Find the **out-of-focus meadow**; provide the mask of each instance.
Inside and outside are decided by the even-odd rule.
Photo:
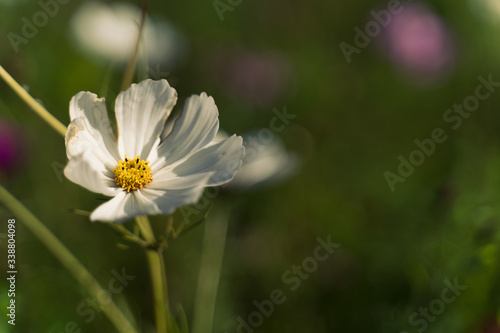
[[[212,332],[450,332],[487,333],[500,332],[500,151],[500,26],[500,7],[495,0],[418,2],[374,1],[173,1],[150,1],[134,83],[147,78],[166,78],[179,94],[178,108],[189,95],[205,91],[216,99],[222,127],[227,133],[252,134],[267,144],[269,132],[283,142],[287,152],[271,151],[269,161],[254,165],[253,178],[274,172],[277,178],[249,187],[227,188],[210,201],[209,221],[229,211],[229,222]],[[0,64],[53,114],[67,126],[69,99],[79,91],[90,91],[106,98],[110,115],[120,86],[136,26],[120,16],[140,13],[116,2],[0,0]],[[103,198],[68,181],[61,173],[66,161],[64,139],[33,113],[2,80],[0,84],[0,182],[50,228],[106,288],[116,270],[135,276],[113,300],[124,306],[144,332],[152,332],[153,314],[150,282],[144,254],[133,245],[125,249],[118,234],[107,226],[70,212],[71,208],[92,211]],[[84,290],[27,228],[17,220],[17,266],[16,327],[7,324],[7,280],[0,281],[0,332],[113,332],[113,328],[103,314],[93,309]],[[171,311],[181,304],[191,324],[204,234],[203,222],[170,243],[166,252]],[[6,221],[14,215],[0,205],[0,270],[7,271]],[[320,252],[323,261],[317,259],[318,238],[338,244],[333,253]],[[271,311],[258,306],[275,297],[277,288],[283,293]],[[162,225],[165,217],[150,218],[154,226]],[[33,30],[24,26],[34,20],[41,24]],[[57,10],[41,6],[45,3],[57,4]]]

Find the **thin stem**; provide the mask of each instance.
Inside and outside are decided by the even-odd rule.
[[[148,216],[139,216],[135,219],[141,233],[146,241],[151,245],[155,245],[156,241],[153,230],[147,217]]]
[[[174,239],[179,237],[194,229],[195,228],[206,220],[209,213],[211,209],[211,207],[209,207],[206,211],[205,213],[200,220],[194,223],[189,225],[185,228],[186,225],[188,224],[185,219],[182,219],[181,225],[176,229],[178,230],[172,230],[172,238]]]
[[[166,311],[167,317],[168,319],[170,315],[170,311],[168,299],[168,289],[166,271],[165,261],[163,253],[164,252],[160,250],[159,255],[161,267],[163,285],[164,297],[165,301],[164,303]]]
[[[125,239],[136,243],[142,247],[147,248],[149,245],[149,243],[145,241],[141,238],[127,229],[123,225],[114,223],[107,223],[108,225],[114,229],[122,234]]]
[[[155,312],[156,330],[157,333],[166,333],[168,329],[168,321],[169,313],[167,312],[168,302],[166,277],[164,259],[162,252],[163,248],[155,249],[151,247],[156,247],[156,241],[153,230],[147,217],[148,216],[140,216],[135,219],[141,233],[146,241],[152,246],[146,250],[146,254],[151,277],[151,281],[153,290],[153,295]]]
[[[91,212],[83,210],[77,209],[68,209],[68,212],[77,215],[88,217],[90,217],[91,213]]]
[[[66,135],[66,127],[57,119],[51,114],[38,102],[20,85],[16,82],[14,78],[0,65],[0,76],[29,107],[36,113],[54,129],[59,133],[64,136]]]
[[[172,215],[168,215],[170,216],[167,216],[167,220],[165,232],[165,239],[167,239],[168,240],[170,235],[173,233],[175,233],[175,231],[173,227],[173,224],[174,220]]]
[[[92,275],[52,232],[39,220],[18,200],[3,187],[0,184],[0,199],[7,208],[25,224],[42,243],[61,263],[88,292],[92,297],[97,298],[99,294],[106,293],[106,292]],[[112,300],[108,305],[102,306],[102,310],[111,322],[120,333],[136,333],[137,331],[126,317]]]
[[[141,17],[138,36],[136,44],[129,59],[128,60],[122,82],[121,89],[123,91],[127,89],[131,85],[137,62],[139,53],[139,49],[142,35],[145,24],[146,16],[146,7],[143,7]]]
[[[152,250],[147,250],[146,253],[148,260],[153,290],[155,312],[156,326],[156,331],[159,333],[167,333],[167,316],[165,304],[165,300],[163,290],[164,290],[164,286],[161,261],[163,257],[156,251]]]
[[[214,209],[213,217],[207,219],[205,223],[201,261],[198,277],[193,320],[193,333],[199,333],[212,332],[213,328],[213,321],[222,264],[229,217],[229,209],[222,203],[222,207]]]

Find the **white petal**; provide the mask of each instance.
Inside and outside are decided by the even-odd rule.
[[[148,159],[150,153],[153,146],[159,137],[164,127],[165,122],[177,100],[177,92],[170,86],[166,80],[154,81],[149,79],[136,84],[132,84],[130,88],[118,95],[115,107],[119,133],[118,144],[121,158],[126,154],[131,157],[138,155],[143,159]]]
[[[150,200],[148,196],[144,195],[140,190],[128,192],[122,190],[116,197],[98,207],[90,216],[91,221],[125,222],[125,221],[141,215],[156,215],[161,213],[156,204]]]
[[[147,186],[148,189],[165,190],[174,190],[190,188],[198,186],[206,186],[209,180],[213,173],[204,173],[192,174],[185,176],[179,176],[173,172],[171,167],[170,169],[164,169],[157,173],[153,174],[153,182]]]
[[[200,198],[204,190],[204,184],[198,184],[200,185],[191,188],[174,190],[160,190],[148,188],[141,189],[140,191],[157,205],[162,214],[168,215],[173,213],[175,209],[182,206],[196,203]]]
[[[167,119],[167,120],[160,136],[160,139],[163,140],[171,133],[176,122],[178,120],[182,113],[180,112],[173,112]]]
[[[172,131],[165,133],[167,137],[162,137],[162,142],[158,148],[158,160],[153,162],[151,166],[153,170],[159,170],[166,166],[182,159],[210,143],[217,133],[219,125],[218,116],[218,111],[213,98],[206,95],[206,93],[202,93],[200,96],[194,95],[187,99],[182,113],[173,126]]]
[[[85,152],[75,157],[70,160],[64,170],[64,173],[67,178],[73,182],[84,187],[93,192],[100,193],[109,196],[114,196],[122,189],[117,187],[114,181],[114,176],[111,170],[105,168],[101,161],[89,152]]]
[[[198,151],[192,155],[186,160],[171,170],[180,177],[186,177],[195,174],[205,174],[210,173],[212,174],[206,186],[217,186],[226,183],[232,179],[241,166],[245,151],[243,146],[241,137],[234,135],[225,140]]]
[[[117,143],[111,127],[104,100],[97,98],[97,95],[87,92],[80,92],[71,99],[70,106],[70,116],[72,121],[66,134],[66,147],[68,159],[71,159],[85,151],[95,155],[100,161],[110,167],[115,166],[118,156]]]
[[[175,123],[180,116],[180,112],[175,113],[177,112],[174,111],[174,112],[170,114],[165,123],[164,127],[160,136],[157,140],[153,146],[153,148],[150,153],[148,159],[150,162],[154,162],[158,160],[158,155],[159,151],[158,149],[154,149],[154,147],[158,147],[161,143],[161,138],[166,138],[171,132]]]
[[[229,134],[222,129],[219,129],[219,130],[216,135],[212,142],[217,143],[229,138]]]

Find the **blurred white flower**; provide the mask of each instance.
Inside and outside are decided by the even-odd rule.
[[[244,153],[242,138],[234,135],[222,141],[213,141],[219,128],[218,111],[213,99],[204,93],[188,98],[180,115],[176,118],[169,116],[177,100],[177,92],[165,81],[144,80],[118,95],[115,105],[118,134],[117,139],[111,127],[104,100],[89,92],[81,92],[74,96],[69,104],[71,121],[66,136],[66,150],[69,161],[64,171],[67,178],[91,191],[114,197],[92,212],[91,220],[119,222],[141,215],[172,214],[177,207],[197,202],[206,186],[220,186],[230,181],[241,166]]]
[[[299,158],[296,154],[288,152],[281,141],[278,136],[274,135],[271,141],[262,142],[256,133],[243,136],[243,144],[245,148],[245,155],[241,169],[236,174],[232,181],[224,185],[222,188],[238,190],[243,190],[265,185],[270,185],[278,183],[290,177],[297,171],[300,164]],[[219,140],[228,136],[222,132],[218,137]]]
[[[108,4],[100,2],[90,1],[82,4],[72,18],[71,23],[71,31],[73,39],[80,49],[91,56],[110,61],[125,62],[135,47],[137,40],[141,15],[141,8],[125,3],[116,3]],[[151,63],[173,63],[181,56],[184,49],[184,39],[171,23],[164,20],[154,19],[147,17],[140,45],[140,54],[144,54]]]
[[[469,0],[469,3],[472,8],[478,15],[492,23],[498,24],[500,16],[500,1],[496,0]]]

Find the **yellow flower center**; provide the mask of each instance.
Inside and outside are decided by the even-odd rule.
[[[115,175],[114,179],[116,184],[129,192],[132,190],[138,190],[151,183],[153,180],[151,173],[151,169],[149,166],[149,161],[140,160],[140,156],[137,156],[133,159],[128,159],[125,154],[125,160],[119,160],[117,167],[113,171]]]

